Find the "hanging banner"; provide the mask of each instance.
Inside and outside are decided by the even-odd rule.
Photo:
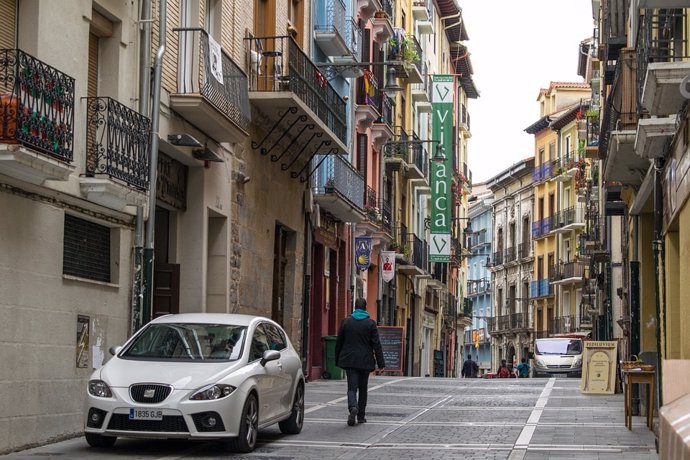
[[[210,62],[210,70],[215,79],[222,85],[224,83],[222,67],[222,59],[221,46],[208,34],[208,51]]]
[[[455,86],[453,75],[433,75],[432,102],[432,136],[433,140],[439,141],[443,148],[446,159],[442,162],[432,161],[431,166],[431,198],[430,221],[429,262],[450,262],[451,252],[451,245],[450,241],[451,231],[450,223],[451,215],[451,188],[453,153],[453,111]]]
[[[371,261],[371,244],[372,238],[367,236],[355,237],[355,260],[356,266],[359,271],[365,271],[369,268]]]
[[[395,251],[381,251],[382,263],[382,278],[384,282],[390,282],[394,278],[395,270]]]

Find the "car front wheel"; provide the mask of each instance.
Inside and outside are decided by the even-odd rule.
[[[245,402],[242,413],[240,429],[238,437],[230,441],[230,448],[232,451],[246,453],[252,452],[255,448],[258,436],[258,403],[255,394],[250,394]]]
[[[304,384],[299,383],[296,391],[291,413],[289,417],[279,423],[279,427],[282,433],[287,434],[299,434],[302,430],[304,418]]]
[[[104,436],[99,434],[86,432],[85,437],[87,442],[91,447],[100,448],[105,448],[112,447],[115,443],[117,438],[113,436]]]

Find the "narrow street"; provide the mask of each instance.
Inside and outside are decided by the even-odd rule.
[[[579,392],[579,379],[564,378],[504,380],[391,377],[371,377],[367,415],[368,423],[351,427],[346,426],[345,380],[320,380],[308,383],[306,395],[306,419],[302,434],[295,436],[283,436],[276,427],[261,432],[258,448],[250,455],[228,454],[221,442],[193,443],[182,441],[150,441],[119,439],[113,449],[91,450],[82,437],[0,457],[4,459],[45,459],[130,458],[167,460],[207,458],[334,459],[526,459],[624,459],[628,460],[657,459],[653,433],[646,428],[644,417],[633,417],[632,432],[624,426],[623,395],[584,395]]]

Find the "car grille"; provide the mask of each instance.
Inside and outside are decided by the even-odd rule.
[[[567,364],[563,365],[547,365],[547,368],[552,369],[570,369],[571,367],[571,365]]]
[[[128,414],[113,414],[109,423],[108,428],[110,430],[132,431],[153,432],[189,432],[188,428],[184,419],[182,416],[163,416],[163,419],[159,421],[155,420],[130,420]]]
[[[163,401],[170,395],[172,388],[166,385],[152,384],[138,384],[130,386],[130,396],[134,401],[142,403],[158,403]]]

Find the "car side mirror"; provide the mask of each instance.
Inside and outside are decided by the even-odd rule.
[[[260,363],[264,367],[268,361],[278,360],[281,356],[280,352],[276,350],[266,350],[263,354]]]
[[[110,354],[114,356],[118,354],[121,351],[122,347],[123,346],[113,346],[109,348],[109,350]]]

